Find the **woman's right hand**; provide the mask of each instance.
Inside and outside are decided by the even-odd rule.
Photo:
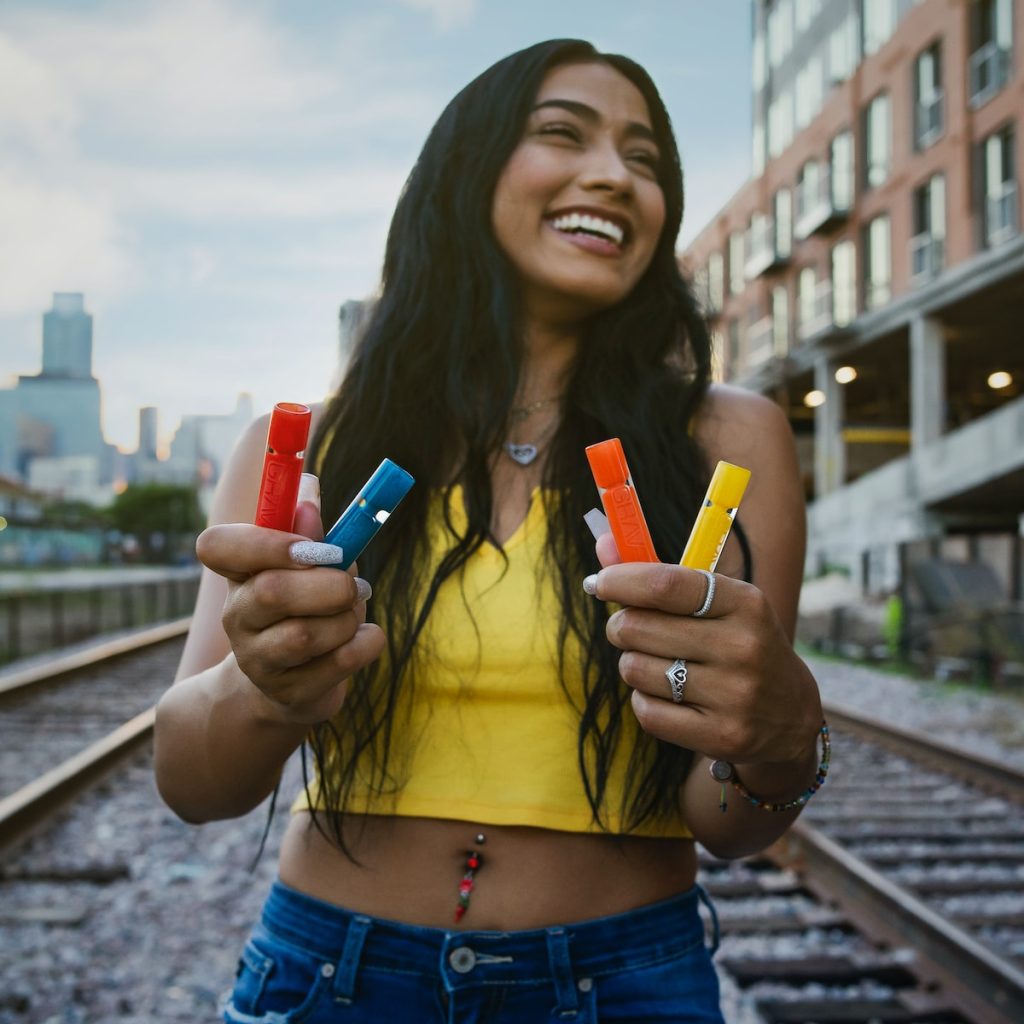
[[[201,562],[228,582],[228,595],[224,604],[222,622],[238,665],[281,721],[312,726],[329,718],[342,707],[351,675],[380,656],[386,640],[378,625],[365,623],[365,601],[370,595],[369,584],[355,576],[355,566],[349,571],[296,561],[296,544],[309,555],[311,545],[322,536],[317,499],[306,478],[294,526],[303,533],[288,533],[239,523],[210,526],[198,538],[196,551]]]

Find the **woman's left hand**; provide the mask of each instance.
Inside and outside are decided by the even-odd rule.
[[[643,730],[655,737],[733,764],[793,762],[807,757],[814,748],[822,719],[820,697],[811,673],[795,652],[768,599],[755,585],[717,574],[714,601],[705,618],[692,617],[704,602],[708,584],[703,573],[672,564],[634,563],[611,564],[617,557],[611,537],[600,540],[597,551],[605,568],[588,580],[588,590],[598,599],[623,606],[609,618],[607,639],[621,651],[619,674],[632,689],[632,707]],[[686,662],[687,675],[682,703],[674,703],[666,672],[678,658]]]

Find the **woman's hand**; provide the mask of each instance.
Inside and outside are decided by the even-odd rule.
[[[377,625],[365,623],[365,601],[370,595],[369,585],[351,572],[309,563],[328,546],[312,543],[322,537],[316,479],[305,474],[292,534],[244,524],[213,525],[198,537],[197,553],[202,563],[229,582],[221,620],[238,665],[282,722],[313,725],[329,718],[343,706],[350,676],[380,656],[386,639]]]
[[[755,586],[727,576],[716,576],[715,598],[705,618],[692,617],[704,602],[708,583],[702,573],[676,565],[640,563],[618,564],[613,538],[606,536],[598,541],[598,554],[605,568],[588,580],[588,589],[599,599],[624,606],[609,618],[607,639],[622,651],[619,674],[633,690],[632,707],[643,730],[660,739],[737,765],[805,761],[813,751],[822,719],[820,699],[813,677],[795,652],[767,598]],[[677,658],[686,661],[687,676],[682,703],[674,703],[666,672]]]

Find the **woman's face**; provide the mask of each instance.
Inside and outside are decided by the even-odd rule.
[[[625,76],[604,63],[560,65],[549,72],[541,85],[521,140],[501,174],[495,190],[492,217],[496,239],[521,276],[528,314],[555,322],[571,321],[613,305],[629,294],[649,265],[665,222],[665,205],[657,171],[660,155],[644,96]]]

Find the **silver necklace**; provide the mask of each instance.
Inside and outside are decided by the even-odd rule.
[[[530,465],[537,457],[542,446],[554,432],[558,424],[558,420],[556,417],[535,441],[526,443],[517,443],[510,441],[504,442],[502,446],[506,454],[519,465],[524,467]]]

